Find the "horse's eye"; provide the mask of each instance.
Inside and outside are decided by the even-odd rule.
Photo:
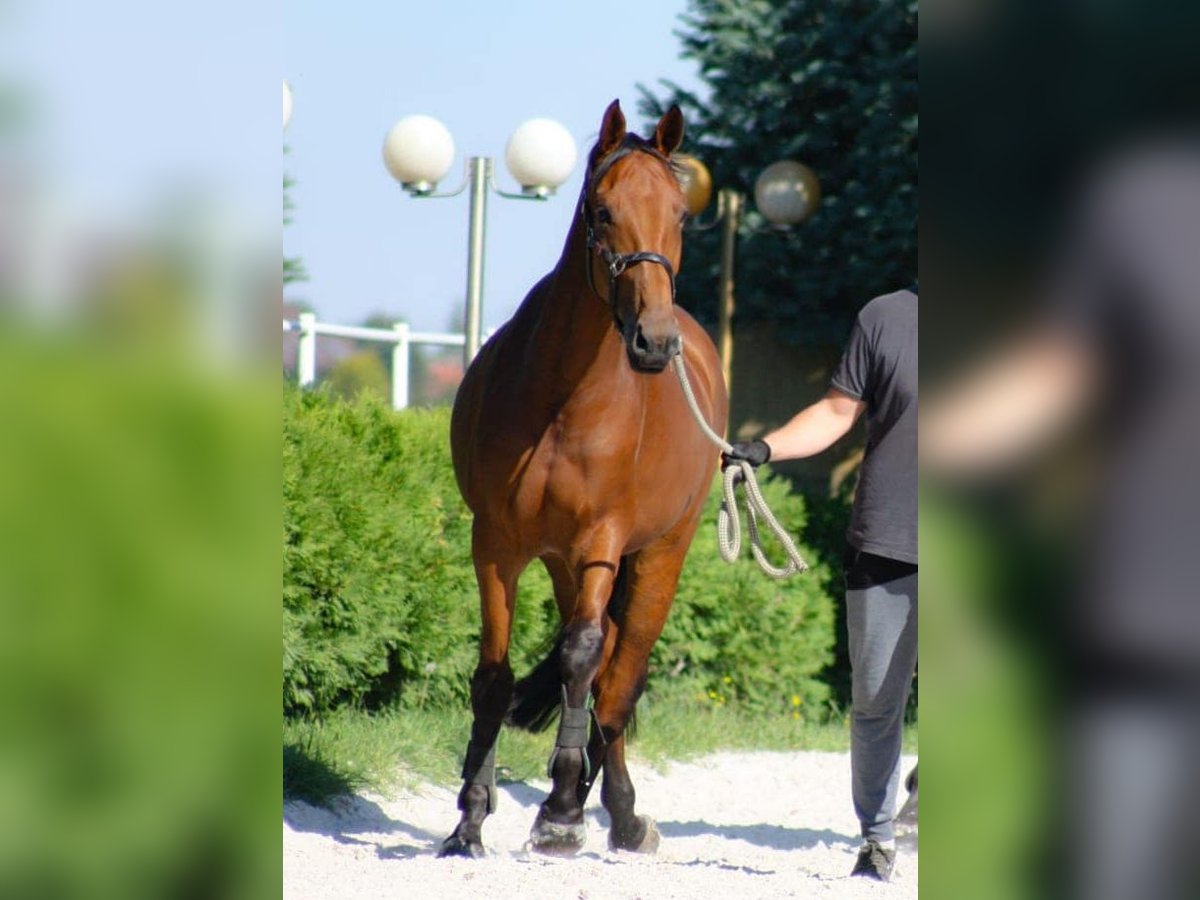
[[[685,209],[680,216],[679,222],[682,228],[688,221],[690,217],[689,211]]]
[[[611,224],[612,220],[611,214],[607,208],[602,206],[597,208],[596,213],[596,219],[599,224],[604,225]]]

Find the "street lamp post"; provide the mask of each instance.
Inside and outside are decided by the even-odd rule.
[[[474,358],[480,345],[485,231],[487,199],[487,182],[492,173],[492,160],[481,157],[471,157],[468,162],[468,179],[470,184],[469,207],[467,284],[466,292],[464,362],[464,367]]]
[[[547,200],[569,178],[577,158],[574,140],[564,126],[553,120],[541,118],[529,120],[516,129],[506,145],[505,161],[510,173],[522,188],[519,192],[503,191],[496,185],[493,159],[474,155],[467,159],[465,181],[455,191],[436,193],[437,183],[449,172],[454,156],[454,144],[449,132],[440,122],[428,116],[414,115],[403,118],[390,129],[385,139],[383,151],[385,166],[407,193],[416,198],[453,198],[469,188],[468,257],[464,324],[465,328],[464,365],[469,365],[480,347],[487,201],[489,190],[508,199]]]
[[[773,225],[785,227],[804,221],[815,210],[820,198],[819,183],[810,169],[801,163],[784,159],[769,166],[755,180],[755,204],[759,212]],[[717,193],[717,208],[713,219],[706,223],[695,221],[692,227],[702,231],[723,224],[721,246],[718,295],[718,346],[726,385],[731,387],[733,345],[732,324],[735,307],[734,275],[737,237],[745,202],[745,196],[732,188],[721,188]],[[697,218],[709,204],[712,191],[712,178],[705,165],[695,157],[683,157],[680,177],[686,196],[689,214]]]
[[[719,350],[727,388],[731,387],[733,343],[732,334],[732,322],[735,305],[734,282],[734,270],[736,250],[736,240],[742,212],[743,194],[729,188],[722,188],[718,193],[718,213],[723,223],[720,264],[718,324]]]

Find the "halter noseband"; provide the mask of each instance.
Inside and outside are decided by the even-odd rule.
[[[591,208],[588,201],[593,185],[598,184],[604,173],[616,162],[636,149],[661,159],[669,165],[669,160],[648,147],[626,144],[605,158],[590,177],[581,210],[586,226],[586,268],[589,285],[597,296],[604,298],[594,284],[592,256],[594,251],[598,251],[605,263],[609,273],[609,292],[608,301],[615,326],[620,331],[623,325],[617,311],[617,278],[631,266],[641,262],[651,262],[662,266],[666,271],[671,287],[671,298],[674,303],[676,292],[675,271],[670,261],[663,255],[649,251],[638,251],[619,255],[603,245],[596,237]]]

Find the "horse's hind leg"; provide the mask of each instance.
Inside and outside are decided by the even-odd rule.
[[[626,652],[623,666],[619,658],[606,670],[599,684],[599,697],[595,708],[597,723],[607,742],[604,753],[601,801],[611,818],[609,849],[654,853],[659,846],[659,833],[653,819],[635,812],[636,793],[625,762],[625,729],[631,718],[645,680],[646,659],[639,664],[631,658],[640,654]]]
[[[514,679],[508,655],[517,579],[521,566],[510,559],[497,558],[485,553],[486,542],[481,539],[481,528],[477,519],[474,536],[475,566],[481,595],[482,621],[479,661],[471,682],[471,699],[474,718],[462,773],[464,783],[458,798],[458,807],[462,812],[460,821],[452,834],[443,842],[439,856],[466,856],[478,858],[484,854],[481,832],[483,820],[496,808],[497,794],[494,772],[495,744],[512,695]]]
[[[622,734],[612,740],[608,748],[604,768],[604,777],[601,792],[601,801],[611,818],[609,849],[649,853],[656,853],[660,842],[660,836],[655,822],[648,816],[635,814],[635,791],[626,766],[624,751],[626,737]]]

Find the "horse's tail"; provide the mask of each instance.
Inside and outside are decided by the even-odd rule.
[[[562,679],[560,663],[561,651],[564,640],[564,631],[560,628],[549,651],[537,665],[514,685],[512,700],[505,718],[505,724],[532,732],[541,732],[551,724],[559,712]]]
[[[561,626],[546,655],[529,673],[514,685],[512,700],[504,722],[513,727],[532,732],[542,732],[558,717],[562,696],[562,683],[561,653],[565,638],[565,629]],[[618,567],[607,609],[608,617],[619,625],[623,622],[628,590],[627,563],[623,557]],[[631,731],[633,723],[631,719],[625,731]]]

